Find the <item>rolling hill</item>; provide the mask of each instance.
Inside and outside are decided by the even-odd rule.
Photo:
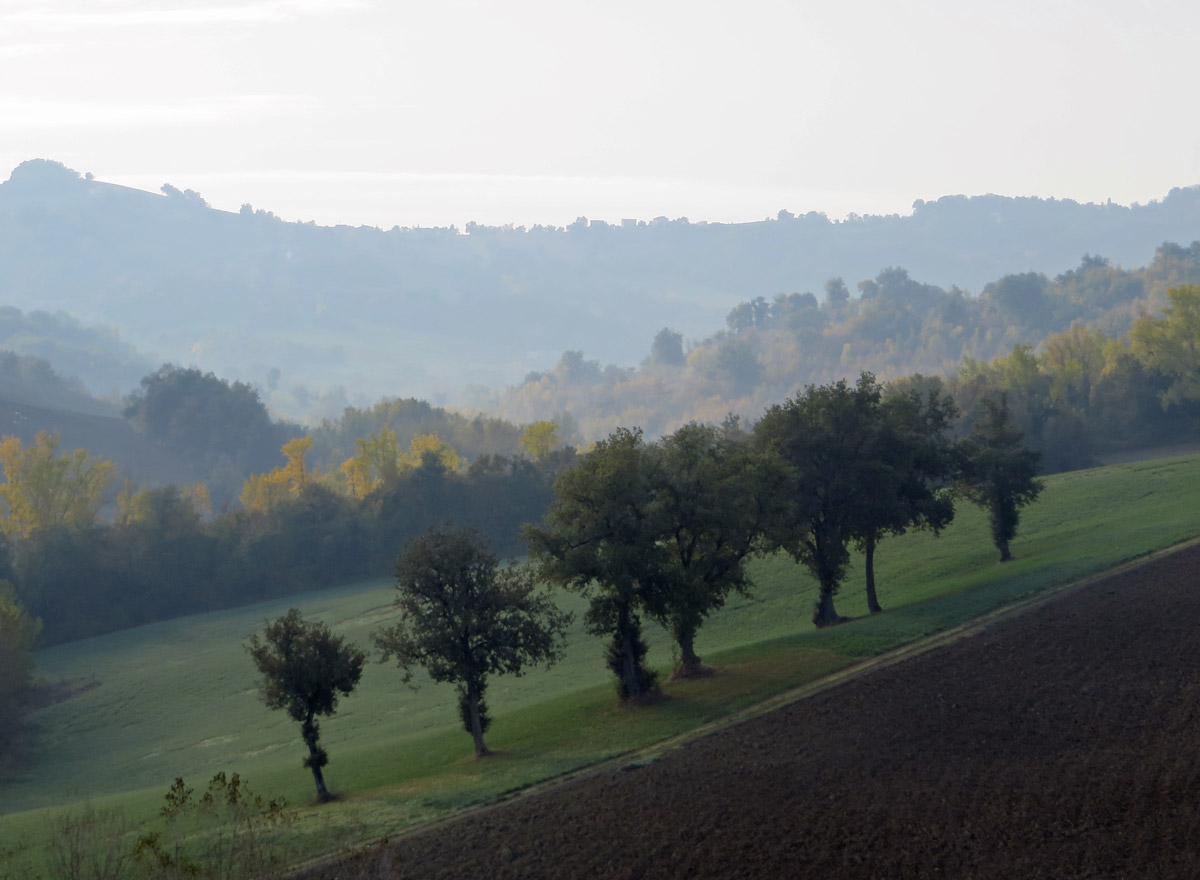
[[[912,216],[830,218],[786,211],[757,223],[727,224],[660,218],[614,225],[582,219],[566,228],[481,227],[385,230],[290,223],[248,205],[238,214],[210,209],[198,193],[166,184],[159,195],[102,183],[52,162],[34,159],[19,166],[0,188],[0,297],[21,309],[64,310],[83,322],[117,327],[125,344],[259,386],[272,407],[297,419],[335,414],[348,402],[371,402],[384,394],[422,397],[439,404],[465,398],[468,385],[500,387],[553,364],[562,351],[582,351],[604,363],[634,365],[648,354],[657,330],[670,326],[691,340],[709,334],[740,301],[782,292],[820,291],[827,278],[841,276],[851,285],[900,265],[923,282],[975,290],[1009,272],[1066,272],[1086,253],[1103,254],[1120,264],[1141,261],[1164,241],[1189,242],[1200,236],[1200,188],[1179,188],[1148,205],[1083,204],[1054,199],[949,196],[915,205]]]

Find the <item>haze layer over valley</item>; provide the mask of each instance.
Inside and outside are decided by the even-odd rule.
[[[422,397],[438,403],[496,407],[500,391],[558,363],[563,351],[624,369],[648,358],[657,333],[667,327],[681,336],[685,349],[716,332],[738,303],[778,294],[813,292],[822,300],[828,279],[842,278],[851,291],[888,268],[903,267],[914,281],[974,293],[1008,273],[1065,273],[1086,254],[1101,255],[1119,266],[1144,265],[1163,241],[1187,243],[1200,235],[1200,190],[1180,187],[1148,205],[1083,204],[1055,199],[948,196],[914,205],[913,214],[833,220],[816,213],[794,215],[785,210],[756,223],[724,224],[663,217],[611,224],[580,219],[566,227],[372,228],[289,223],[247,204],[238,214],[211,209],[199,193],[167,184],[156,194],[100,182],[55,162],[35,160],[22,163],[0,188],[0,288],[5,304],[22,311],[67,312],[66,326],[91,334],[89,362],[64,351],[62,333],[10,332],[6,344],[22,353],[46,356],[59,371],[78,375],[92,393],[124,394],[160,362],[191,365],[255,385],[276,414],[311,422],[387,395]],[[796,382],[829,380],[831,376],[795,376]]]

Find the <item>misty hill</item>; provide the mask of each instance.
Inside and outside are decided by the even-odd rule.
[[[121,476],[140,486],[193,483],[198,478],[175,454],[155,444],[134,430],[113,403],[96,399],[87,394],[78,379],[61,376],[46,359],[0,349],[0,435],[15,435],[26,445],[31,444],[39,431],[58,432],[61,437],[60,452],[83,448],[91,454],[112,460],[117,466]],[[0,328],[6,327],[7,310],[0,309]]]
[[[62,376],[47,359],[0,348],[0,398],[13,403],[100,416],[114,416],[118,414],[113,404],[98,400],[88,394],[78,378]],[[6,310],[0,308],[0,328],[3,324]]]
[[[159,195],[94,181],[56,163],[37,159],[20,165],[0,188],[0,296],[5,304],[27,310],[65,310],[82,322],[119,328],[121,340],[139,349],[257,385],[274,410],[307,420],[338,413],[347,402],[368,403],[386,394],[471,402],[485,397],[464,387],[509,385],[534,370],[550,368],[563,350],[582,350],[604,362],[631,365],[645,357],[657,330],[668,325],[690,340],[709,334],[738,302],[783,292],[820,291],[829,277],[842,276],[852,286],[890,266],[902,266],[926,283],[975,290],[1005,274],[1029,271],[1056,274],[1076,265],[1085,253],[1102,253],[1119,265],[1141,260],[1163,241],[1191,241],[1200,235],[1200,188],[1173,189],[1163,200],[1131,207],[1050,199],[952,196],[916,204],[912,216],[855,217],[836,222],[813,212],[739,224],[695,223],[664,218],[613,225],[581,219],[565,228],[356,228],[290,223],[246,205],[239,214],[212,210],[198,193],[166,185]]]
[[[53,365],[55,372],[71,378],[69,384],[73,391],[99,393],[115,399],[124,391],[137,385],[141,378],[157,367],[157,363],[122,340],[116,328],[97,325],[87,326],[64,312],[49,313],[44,311],[23,312],[11,306],[0,306],[0,349],[6,349],[17,355],[31,356]],[[96,403],[76,394],[71,406],[92,406]],[[51,393],[43,388],[40,393]]]

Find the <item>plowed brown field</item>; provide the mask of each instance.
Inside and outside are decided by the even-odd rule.
[[[804,701],[694,741],[644,767],[602,773],[407,836],[354,862],[319,872],[314,877],[475,878],[901,878],[1200,878],[1200,547],[1193,547],[1078,590],[967,639],[848,682]]]

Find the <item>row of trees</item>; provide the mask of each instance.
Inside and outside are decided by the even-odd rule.
[[[462,726],[472,736],[476,756],[489,754],[484,737],[490,722],[485,698],[489,676],[503,674],[522,675],[531,665],[550,665],[560,657],[571,616],[559,610],[545,591],[540,590],[529,566],[501,565],[481,534],[471,529],[436,528],[408,542],[396,565],[398,621],[371,636],[383,663],[394,658],[409,685],[417,668],[423,668],[433,681],[455,684]],[[319,622],[305,622],[296,608],[265,626],[262,636],[254,635],[247,648],[261,676],[260,693],[268,708],[285,710],[300,726],[308,754],[303,763],[312,772],[319,801],[331,799],[323,774],[329,756],[319,743],[318,716],[334,715],[340,697],[351,694],[361,677],[367,655]]]
[[[855,543],[865,551],[870,610],[880,612],[873,576],[874,549],[884,537],[914,528],[943,529],[954,516],[953,496],[957,491],[987,509],[1001,561],[1008,560],[1021,506],[1037,497],[1036,454],[1024,449],[1004,399],[988,402],[974,432],[959,444],[949,439],[954,404],[940,393],[886,392],[869,373],[855,382],[812,387],[768,411],[749,434],[732,418],[720,427],[691,424],[656,443],[647,443],[638,429],[618,429],[554,481],[555,500],[543,522],[524,531],[533,565],[501,567],[477,531],[437,528],[408,543],[396,566],[398,622],[372,636],[383,662],[395,657],[408,684],[417,668],[456,687],[462,724],[474,740],[476,755],[486,755],[487,679],[558,659],[570,620],[536,584],[542,579],[582,593],[590,599],[584,623],[590,633],[608,638],[605,655],[621,701],[638,700],[656,689],[656,675],[645,663],[642,615],[664,626],[680,649],[676,677],[706,674],[695,648],[696,633],[732,592],[747,592],[751,586],[745,564],[754,553],[784,550],[809,569],[820,585],[813,621],[819,628],[843,622],[833,604]],[[328,799],[316,716],[333,714],[339,696],[351,693],[360,677],[366,654],[293,609],[252,639],[249,650],[261,674],[263,700],[299,722],[319,798]]]
[[[1021,445],[1021,432],[1011,424],[1005,399],[988,400],[972,434],[957,444],[949,436],[955,405],[937,390],[888,393],[866,372],[854,386],[844,381],[806,388],[803,393],[769,409],[747,436],[732,419],[720,429],[690,424],[658,443],[646,443],[638,430],[618,429],[555,482],[555,500],[543,524],[526,530],[530,553],[547,579],[591,597],[586,623],[591,632],[612,638],[606,652],[622,698],[636,698],[653,687],[654,674],[645,667],[640,618],[643,614],[663,625],[676,641],[681,659],[677,676],[704,672],[693,645],[701,624],[733,592],[748,589],[745,561],[752,553],[785,550],[810,571],[820,586],[812,622],[820,628],[843,621],[833,604],[855,544],[865,552],[869,606],[879,612],[874,573],[874,553],[881,539],[913,528],[942,529],[952,520],[956,491],[987,509],[1001,561],[1010,559],[1020,506],[1034,499],[1042,486],[1035,478],[1038,456]]]

